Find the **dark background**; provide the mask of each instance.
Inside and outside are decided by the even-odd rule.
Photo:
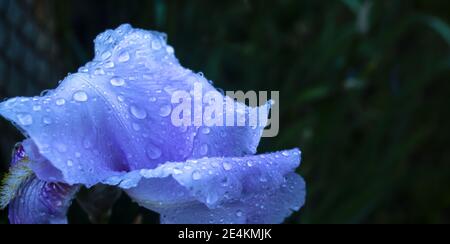
[[[182,64],[196,71],[201,71],[218,86],[226,90],[279,90],[281,94],[281,130],[279,137],[262,140],[261,152],[301,147],[305,159],[299,171],[306,179],[308,186],[307,204],[302,211],[288,219],[287,223],[450,223],[450,153],[449,146],[450,64],[450,1],[426,0],[302,0],[168,1],[158,0],[152,1],[130,0],[124,1],[0,0],[0,99],[22,95],[38,95],[42,90],[56,87],[58,80],[93,58],[93,38],[108,28],[114,28],[123,23],[130,23],[134,26],[166,32]],[[110,223],[157,223],[157,216],[139,208],[123,195],[114,209]],[[12,147],[22,136],[3,119],[0,123],[1,174],[6,173]],[[72,224],[89,222],[77,203],[73,205],[69,213]],[[6,212],[1,211],[0,223],[7,223]]]

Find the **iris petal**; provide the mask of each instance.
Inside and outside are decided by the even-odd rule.
[[[268,105],[262,107],[261,124],[255,127],[243,126],[211,127],[209,133],[202,133],[198,126],[174,126],[169,115],[172,108],[171,99],[174,91],[192,93],[195,84],[202,84],[202,93],[213,92],[218,93],[205,77],[182,67],[174,55],[173,48],[167,45],[164,34],[132,28],[128,25],[124,25],[115,30],[110,30],[98,36],[95,42],[95,59],[80,69],[78,73],[70,75],[62,81],[57,89],[48,92],[39,97],[27,98],[14,98],[0,104],[0,115],[10,120],[31,139],[36,149],[51,165],[42,165],[34,169],[39,179],[91,186],[133,170],[154,168],[169,161],[181,162],[187,159],[208,156],[242,156],[255,153],[267,119]],[[254,110],[236,102],[235,107],[245,108],[243,113]]]
[[[66,215],[74,196],[78,189],[78,186],[70,186],[65,184],[51,183],[39,180],[35,177],[32,177],[22,184],[16,197],[9,205],[9,219],[12,224],[67,224],[67,219]]]
[[[9,204],[9,218],[11,223],[16,224],[58,224],[67,223],[66,213],[76,192],[78,191],[78,186],[71,186],[60,183],[50,183],[40,180],[35,176],[30,168],[31,164],[32,165],[41,163],[34,160],[34,155],[28,153],[25,146],[26,142],[17,144],[13,154],[10,172],[4,180],[1,190],[0,207],[3,208]]]
[[[166,222],[181,222],[189,223],[188,219],[194,220],[199,213],[198,211],[203,212],[206,217],[197,220],[205,223],[209,223],[210,214],[215,214],[214,223],[221,223],[223,218],[227,219],[225,215],[229,216],[227,223],[244,221],[248,223],[279,223],[294,210],[298,210],[303,204],[305,196],[305,186],[303,180],[293,172],[300,164],[300,152],[296,150],[290,150],[271,154],[231,158],[205,158],[197,160],[190,160],[184,163],[167,163],[153,170],[140,170],[140,176],[132,173],[124,177],[134,185],[122,185],[123,188],[132,187],[126,191],[135,201],[147,208],[161,213]],[[242,212],[241,216],[233,215],[238,209]],[[246,218],[239,218],[245,214]],[[257,202],[260,206],[256,207]],[[181,213],[184,217],[180,217]]]
[[[305,183],[301,177],[292,173],[285,177],[286,180],[279,189],[269,191],[259,194],[252,194],[244,196],[238,201],[227,203],[220,207],[211,209],[203,204],[197,203],[179,208],[166,209],[161,211],[161,223],[170,224],[263,224],[277,224],[282,222],[295,211],[298,211],[304,203],[305,197]]]
[[[63,80],[56,89],[32,98],[14,98],[0,104],[0,115],[11,121],[29,138],[22,144],[34,163],[28,165],[37,176],[28,178],[17,192],[20,196],[15,198],[11,204],[10,217],[12,223],[66,223],[65,213],[79,185],[90,187],[101,183],[120,187],[142,206],[161,213],[163,223],[279,223],[293,211],[299,209],[303,204],[305,196],[305,185],[301,177],[293,173],[300,163],[300,151],[294,150],[255,156],[268,116],[270,105],[252,108],[226,97],[217,91],[203,76],[182,67],[175,56],[173,48],[167,45],[165,34],[135,29],[128,25],[124,25],[115,30],[109,30],[97,37],[94,60]],[[230,102],[238,114],[246,116],[258,113],[257,124],[237,126],[237,120],[230,126],[203,127],[199,125],[175,126],[170,115],[174,108],[171,100],[175,92],[183,91],[191,95],[199,83],[202,87],[200,96],[212,91],[221,100]],[[224,105],[222,112],[228,112],[229,107]],[[208,103],[202,100],[201,105]]]

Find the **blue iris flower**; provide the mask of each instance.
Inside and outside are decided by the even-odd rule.
[[[9,175],[4,179],[0,200],[0,208],[9,205],[9,218],[11,223],[67,223],[66,213],[81,186],[92,187],[99,184],[115,186],[121,189],[140,205],[161,214],[161,223],[216,223],[253,224],[280,223],[294,211],[298,211],[305,202],[305,182],[295,171],[300,164],[301,152],[297,149],[260,155],[255,154],[265,126],[215,126],[209,127],[189,126],[177,127],[172,124],[167,112],[171,104],[171,90],[191,91],[195,82],[201,83],[205,90],[219,93],[203,76],[181,66],[174,54],[174,49],[168,45],[164,34],[133,28],[129,25],[123,25],[115,30],[109,30],[99,35],[95,41],[95,58],[76,73],[65,78],[55,90],[48,91],[38,97],[10,99],[0,104],[0,114],[18,127],[27,138],[15,148]],[[259,108],[266,120],[270,109],[269,104]],[[243,106],[246,113],[253,109],[237,102],[235,106]]]

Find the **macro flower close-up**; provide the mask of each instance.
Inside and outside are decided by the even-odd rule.
[[[69,74],[56,89],[43,92],[40,96],[12,98],[0,104],[0,114],[15,125],[27,138],[16,146],[10,172],[5,178],[1,192],[1,207],[9,206],[9,219],[11,223],[67,223],[66,213],[81,187],[91,188],[100,185],[114,186],[122,190],[141,206],[160,214],[161,223],[208,224],[250,224],[281,223],[304,204],[306,191],[304,180],[294,171],[300,166],[301,152],[295,149],[257,155],[257,149],[266,126],[273,102],[268,102],[259,107],[251,107],[230,98],[214,88],[213,83],[203,75],[182,67],[176,57],[174,48],[168,45],[166,34],[138,29],[126,24],[114,30],[107,30],[95,39],[95,58],[73,74]],[[204,116],[205,124],[183,123],[175,126],[173,120],[175,111],[174,96],[182,92],[192,95],[192,99],[185,97],[183,103],[194,104],[193,109],[182,111],[188,118]],[[208,123],[206,113],[211,102],[210,96],[213,101],[221,100],[213,118],[228,116],[247,118],[257,114],[257,124],[239,124],[239,119],[233,119],[232,124],[220,126],[214,123]]]
[[[334,1],[296,0],[267,1],[255,0],[216,1],[119,0],[0,0],[0,225],[21,224],[107,225],[152,225],[143,234],[168,242],[191,241],[195,243],[220,241],[275,241],[304,239],[303,225],[326,224],[444,224],[450,222],[450,154],[446,147],[450,142],[450,117],[448,112],[450,81],[450,1],[434,0],[338,0]],[[126,237],[141,236],[124,233]]]

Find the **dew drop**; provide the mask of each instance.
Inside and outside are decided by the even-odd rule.
[[[112,55],[111,52],[107,51],[103,53],[101,57],[103,60],[109,59]]]
[[[140,125],[136,123],[132,123],[134,124],[132,126],[135,131],[140,131],[141,129]]]
[[[215,204],[218,200],[218,196],[215,194],[211,194],[213,193],[209,194],[208,195],[206,201],[207,204]]]
[[[41,111],[42,109],[43,108],[39,105],[34,105],[33,107],[33,111]]]
[[[79,92],[74,93],[73,98],[75,101],[80,102],[86,102],[88,100],[88,96],[85,92],[81,91],[77,91]]]
[[[124,86],[125,84],[125,80],[123,78],[117,77],[115,77],[110,80],[111,85],[115,86],[116,87]]]
[[[143,109],[140,108],[133,105],[130,107],[130,111],[133,116],[137,119],[143,120],[144,119],[147,117],[147,112]]]
[[[240,210],[239,209],[236,213],[237,218],[238,217],[242,217],[243,216],[243,212]]]
[[[175,175],[179,175],[183,173],[184,172],[179,169],[174,169],[173,172]]]
[[[88,73],[89,71],[89,69],[85,67],[82,67],[78,69],[78,72],[83,73]]]
[[[171,114],[171,110],[172,110],[171,106],[167,105],[165,105],[161,107],[159,113],[160,116],[162,117],[166,117],[170,115]]]
[[[52,121],[49,117],[43,117],[42,121],[43,121],[44,124],[49,125],[53,122]]]
[[[160,158],[162,154],[161,150],[156,146],[152,144],[149,144],[146,149],[147,157],[148,155],[149,159],[154,160]]]
[[[128,52],[125,51],[121,53],[118,58],[118,61],[122,63],[126,62],[130,60],[130,56]]]
[[[283,154],[282,155],[286,157],[289,157],[289,155],[290,157],[289,152],[285,151],[281,153]]]
[[[202,177],[201,173],[197,171],[194,171],[192,175],[193,180],[200,180]]]
[[[205,127],[202,129],[202,133],[206,135],[210,134],[211,130],[209,127]]]
[[[264,183],[268,182],[267,178],[264,176],[262,176],[259,178],[260,182]]]
[[[153,41],[152,42],[152,48],[155,50],[160,50],[162,46],[160,42],[161,41],[155,40]]]
[[[29,114],[23,113],[21,113],[17,115],[17,117],[19,121],[20,124],[24,126],[28,126],[33,124],[33,117]]]
[[[57,99],[56,101],[56,105],[61,106],[62,106],[66,103],[65,99],[60,98],[62,99]]]
[[[110,61],[110,62],[105,63],[105,68],[110,69],[115,67],[115,66],[114,62]]]
[[[253,167],[253,163],[250,161],[248,161],[247,164],[248,167]]]
[[[73,161],[72,160],[68,160],[67,163],[68,168],[69,167],[73,167]]]
[[[170,54],[174,54],[175,51],[173,47],[169,46],[166,48],[167,53]]]
[[[96,68],[94,72],[94,75],[105,75],[105,71],[101,68]]]
[[[223,162],[223,168],[227,171],[231,170],[232,169],[232,165],[229,163],[225,162],[224,164]]]
[[[207,144],[203,144],[200,148],[200,155],[202,156],[206,156],[208,153],[209,148]]]

